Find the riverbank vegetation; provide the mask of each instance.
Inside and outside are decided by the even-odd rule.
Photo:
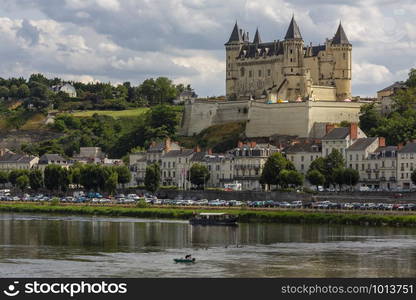
[[[376,226],[411,227],[416,226],[416,215],[408,215],[368,214],[321,212],[278,211],[240,210],[215,210],[215,212],[222,212],[234,214],[238,216],[238,222],[243,223],[278,223],[301,224],[326,224],[347,225]],[[162,208],[115,207],[117,206],[56,205],[54,202],[54,205],[48,204],[41,205],[23,204],[0,204],[0,212],[33,213],[68,214],[75,215],[89,215],[112,216],[117,217],[121,216],[143,218],[178,219],[187,220],[191,218],[195,212],[207,211],[205,210]]]

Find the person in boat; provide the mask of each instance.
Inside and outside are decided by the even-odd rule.
[[[190,254],[188,255],[187,256],[186,254],[185,259],[189,260],[187,259],[192,260],[192,255]]]

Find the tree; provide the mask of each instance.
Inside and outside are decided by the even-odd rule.
[[[26,170],[12,170],[8,175],[8,181],[14,186],[18,185],[17,184],[17,178],[23,175],[27,175],[28,173],[28,171]]]
[[[208,181],[210,177],[210,173],[207,167],[204,165],[197,163],[193,164],[189,171],[189,174],[190,182],[198,187],[198,189],[205,188],[205,185]]]
[[[9,174],[7,172],[1,171],[0,172],[0,184],[4,185],[8,183],[9,181]]]
[[[149,165],[146,169],[145,178],[145,185],[147,190],[153,193],[157,191],[159,189],[160,183],[160,168],[158,164],[151,164],[153,165]]]
[[[43,187],[43,175],[41,171],[39,170],[31,170],[29,174],[29,184],[31,188],[32,189],[36,191],[40,188]]]
[[[130,171],[128,167],[126,166],[118,166],[114,168],[115,172],[118,174],[118,182],[120,185],[121,183],[124,189],[125,184],[129,183],[131,180],[132,176]]]
[[[17,96],[19,99],[23,99],[29,97],[30,95],[30,91],[29,87],[25,84],[21,84],[23,85],[20,85],[17,91]]]
[[[379,125],[381,120],[381,116],[379,112],[376,110],[375,103],[370,103],[372,104],[366,104],[361,107],[360,112],[360,127],[366,134],[370,134],[372,129],[377,128]]]
[[[414,185],[416,185],[416,170],[414,170],[411,175],[411,179]]]
[[[281,185],[285,187],[289,187],[291,186],[298,187],[303,185],[304,178],[303,174],[302,174],[295,170],[287,170],[285,169],[281,171],[279,176],[280,176]]]
[[[324,166],[325,172],[324,170],[325,181],[327,186],[336,184],[335,183],[335,170],[339,169],[343,169],[345,167],[345,163],[344,159],[342,155],[337,149],[333,149],[333,150],[324,160]]]
[[[309,171],[315,170],[322,174],[323,175],[325,175],[326,171],[325,166],[325,159],[322,157],[320,157],[318,158],[312,162],[310,166]]]
[[[352,187],[357,185],[360,179],[359,173],[357,170],[349,168],[348,168],[344,170],[344,184],[349,185],[352,189]]]
[[[28,187],[29,183],[29,177],[26,175],[22,175],[18,177],[16,181],[17,187],[18,187],[23,191]]]
[[[9,97],[9,93],[10,93],[9,89],[5,86],[0,86],[0,98],[5,98]]]
[[[165,129],[168,135],[171,136],[175,135],[176,131],[176,128],[178,124],[178,118],[176,112],[171,109],[171,107],[164,105],[159,105],[152,108],[148,115],[146,125],[152,129],[160,128]]]
[[[334,170],[333,174],[334,180],[332,181],[338,185],[341,191],[342,187],[345,183],[345,175],[344,177],[345,169],[343,168],[338,168]]]
[[[118,182],[118,174],[116,171],[112,171],[107,177],[105,183],[105,191],[111,194],[113,194],[116,190]]]
[[[263,184],[274,185],[278,185],[282,184],[280,176],[281,171],[286,170],[295,170],[293,163],[288,160],[280,153],[276,153],[269,157],[264,166],[260,181]]]
[[[66,191],[70,182],[70,175],[68,170],[67,169],[60,166],[59,165],[51,164],[46,167],[44,173],[44,182],[45,186],[48,190],[55,191]]]
[[[16,98],[18,95],[18,87],[16,85],[12,85],[10,88],[9,95],[11,97]]]
[[[316,186],[317,191],[319,190],[319,186],[323,186],[325,183],[325,176],[319,171],[315,169],[311,169],[313,170],[309,170],[306,176],[307,179],[311,184]]]

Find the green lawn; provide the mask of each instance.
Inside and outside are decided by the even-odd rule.
[[[73,116],[78,117],[90,117],[94,115],[94,114],[111,116],[111,117],[115,118],[136,117],[140,116],[147,112],[150,108],[137,108],[135,109],[124,110],[118,111],[103,111],[93,110],[76,112],[72,114]]]

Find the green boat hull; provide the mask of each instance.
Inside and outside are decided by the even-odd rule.
[[[195,259],[174,259],[175,263],[195,263]]]

